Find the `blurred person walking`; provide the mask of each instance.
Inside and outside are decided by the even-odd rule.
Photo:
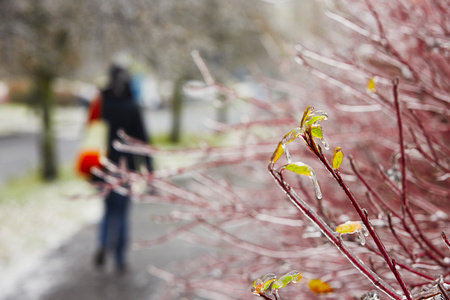
[[[101,102],[100,117],[105,121],[108,126],[107,151],[106,155],[109,160],[118,165],[120,161],[125,160],[128,169],[135,171],[140,168],[139,162],[144,163],[149,172],[153,172],[153,166],[151,158],[147,157],[141,157],[128,153],[120,152],[113,147],[113,142],[118,139],[117,134],[119,130],[124,130],[126,134],[144,142],[149,143],[149,137],[146,132],[140,108],[134,99],[132,92],[130,75],[126,69],[117,65],[111,65],[109,73],[109,85],[101,92],[101,96],[96,100]],[[114,257],[116,270],[120,273],[125,273],[128,269],[126,255],[129,238],[129,212],[131,199],[129,195],[122,194],[112,189],[104,199],[104,212],[99,229],[99,246],[97,251],[94,256],[94,263],[97,268],[101,268],[105,265],[107,254],[112,253]],[[98,113],[99,109],[91,109],[92,114]]]

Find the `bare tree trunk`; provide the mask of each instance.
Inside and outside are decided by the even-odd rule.
[[[40,104],[39,106],[41,110],[42,118],[42,132],[40,149],[41,161],[41,175],[43,179],[47,181],[54,180],[57,176],[57,169],[55,147],[55,138],[53,124],[54,95],[51,88],[52,76],[40,73],[35,75],[35,81],[37,90],[37,100]]]
[[[172,99],[172,125],[170,139],[171,142],[177,143],[180,141],[181,131],[181,126],[182,110],[184,97],[183,95],[182,88],[184,83],[184,79],[182,78],[177,80],[174,87],[174,91]]]

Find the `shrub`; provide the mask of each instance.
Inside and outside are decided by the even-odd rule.
[[[159,299],[172,299],[180,295],[213,299],[246,299],[253,283],[253,293],[266,299],[299,298],[380,299],[384,295],[393,299],[449,299],[449,241],[443,231],[449,226],[449,155],[448,122],[450,79],[449,50],[449,6],[443,1],[349,1],[341,2],[343,9],[326,14],[344,28],[345,43],[318,51],[296,45],[296,60],[309,75],[301,77],[301,82],[295,82],[296,73],[284,74],[282,79],[262,77],[261,82],[271,91],[267,99],[240,97],[239,93],[216,82],[200,58],[196,59],[209,88],[214,86],[226,102],[243,101],[253,104],[248,122],[234,125],[216,124],[216,129],[226,132],[242,143],[226,147],[207,146],[183,151],[183,158],[191,163],[173,170],[159,170],[145,177],[162,197],[148,196],[152,199],[178,204],[170,214],[156,218],[161,222],[179,222],[177,229],[154,241],[141,242],[140,246],[150,246],[181,235],[187,241],[208,246],[219,246],[225,249],[221,255],[206,254],[198,259],[177,264],[172,273],[152,266],[149,272],[167,280],[168,285]],[[123,134],[123,140],[116,145],[129,152],[159,155],[176,153],[142,145]],[[142,175],[126,172],[128,181],[142,180]],[[228,247],[211,238],[211,234],[227,242]],[[305,182],[303,175],[310,178],[313,184]],[[310,104],[327,111],[314,110]],[[299,281],[299,286],[288,284]]]

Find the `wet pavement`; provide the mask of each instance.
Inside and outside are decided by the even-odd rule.
[[[45,255],[32,271],[23,276],[19,281],[9,288],[9,292],[0,299],[7,300],[102,300],[124,300],[129,299],[138,300],[142,299],[155,300],[159,298],[164,288],[164,281],[148,273],[147,269],[150,264],[163,269],[169,270],[179,261],[195,257],[208,249],[190,244],[180,239],[175,239],[162,245],[150,249],[136,250],[129,250],[129,269],[127,273],[121,274],[116,273],[112,261],[109,261],[104,270],[97,270],[92,263],[92,258],[96,245],[97,225],[91,225],[84,228],[65,242]],[[167,212],[168,207],[161,204],[150,204],[134,203],[132,211],[132,240],[144,240],[156,238],[169,230],[172,225],[168,224],[156,224],[151,221],[151,214]]]

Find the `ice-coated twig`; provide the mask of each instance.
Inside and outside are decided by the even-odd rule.
[[[441,251],[425,237],[416,220],[412,212],[407,200],[406,179],[406,157],[404,145],[404,141],[402,119],[401,110],[400,108],[398,90],[399,80],[397,77],[393,82],[393,90],[394,104],[395,106],[398,125],[399,138],[400,150],[400,159],[402,179],[402,195],[401,193],[402,200],[402,204],[411,221],[419,236],[425,244],[441,258],[445,257]]]
[[[369,233],[389,268],[394,275],[400,286],[404,294],[408,300],[412,300],[410,293],[405,284],[399,272],[395,267],[393,259],[390,256],[381,240],[378,236],[368,218],[367,213],[362,209],[350,190],[342,178],[339,172],[337,171],[330,165],[325,157],[318,149],[313,138],[310,130],[306,130],[304,140],[308,143],[309,147],[326,168],[332,175],[336,181],[341,187],[352,204],[359,216],[361,220],[366,227]]]
[[[409,248],[398,235],[392,223],[392,218],[390,214],[388,214],[388,221],[389,227],[392,233],[401,246],[402,248],[408,255],[413,262],[415,261],[415,259],[414,255]]]
[[[357,167],[353,159],[350,155],[349,159],[351,167],[353,171],[358,178],[368,190],[375,198],[377,202],[381,205],[388,215],[388,213],[389,213],[401,220],[401,217],[396,211],[392,209],[390,205],[384,201],[381,197],[365,179],[360,172]]]
[[[375,42],[375,43],[379,43],[381,41],[381,37],[378,35],[373,33],[366,29],[365,29],[346,18],[336,13],[329,11],[328,11],[324,14],[327,16],[331,19],[336,21],[359,34]]]
[[[201,225],[224,240],[232,244],[237,247],[257,254],[280,259],[307,257],[311,255],[308,251],[288,250],[283,250],[271,249],[267,247],[262,246],[243,240],[239,238],[234,235],[227,232],[218,226],[210,223],[205,220],[201,220]]]
[[[413,130],[410,130],[414,143],[416,146],[417,151],[430,163],[434,163],[435,166],[443,171],[447,173],[450,173],[450,169],[442,164],[437,160],[436,160],[425,151],[420,144]]]
[[[427,143],[428,147],[431,152],[432,158],[433,156],[433,161],[437,162],[439,159],[435,150],[432,143],[428,133],[424,126],[422,121],[421,120],[413,110],[412,115],[416,121],[418,126],[422,132],[423,136],[424,136]]]
[[[418,271],[410,267],[405,264],[404,264],[397,262],[397,264],[399,267],[425,279],[432,280],[434,280],[435,279],[431,276]]]
[[[373,188],[364,178],[359,171],[351,155],[349,158],[352,169],[357,177],[358,177],[368,190],[383,207],[386,211],[387,214],[390,214],[401,220],[403,227],[413,240],[418,244],[419,248],[424,250],[424,252],[431,258],[437,262],[442,265],[442,260],[438,257],[426,247],[425,247],[423,243],[412,230],[410,226],[406,222],[405,218],[399,214],[389,206]]]
[[[269,164],[269,171],[282,190],[284,190],[291,201],[298,209],[316,225],[319,229],[343,254],[359,271],[363,274],[377,287],[393,299],[400,300],[403,298],[397,294],[395,290],[391,287],[382,279],[377,275],[367,266],[362,262],[354,252],[349,249],[335,233],[306,202],[297,195],[287,182],[285,182],[281,174],[277,171],[273,169],[273,164]]]
[[[401,114],[400,106],[398,96],[398,90],[399,80],[397,77],[393,82],[393,89],[394,103],[396,111],[398,126],[399,139],[400,149],[400,160],[402,179],[401,183],[402,191],[401,189],[402,204],[406,207],[408,206],[407,202],[406,189],[406,164],[403,133],[403,128]]]
[[[392,54],[399,62],[408,68],[411,72],[415,81],[421,79],[417,72],[406,59],[404,59],[400,53],[393,47],[391,43],[387,37],[385,29],[378,13],[375,9],[373,5],[370,0],[365,0],[367,7],[374,17],[379,31],[380,39],[379,44],[385,48],[387,52]]]
[[[441,234],[444,241],[448,248],[450,249],[450,241],[449,241],[445,232],[442,232]]]
[[[176,228],[161,236],[157,238],[152,240],[148,240],[136,241],[132,247],[136,250],[141,250],[146,248],[150,248],[164,243],[184,233],[185,232],[190,230],[199,225],[199,221],[194,221],[187,223],[188,224]]]
[[[194,50],[190,53],[194,61],[201,73],[207,85],[212,85],[216,84],[216,80],[214,78],[212,74],[209,70],[205,62],[201,56],[198,50]]]

